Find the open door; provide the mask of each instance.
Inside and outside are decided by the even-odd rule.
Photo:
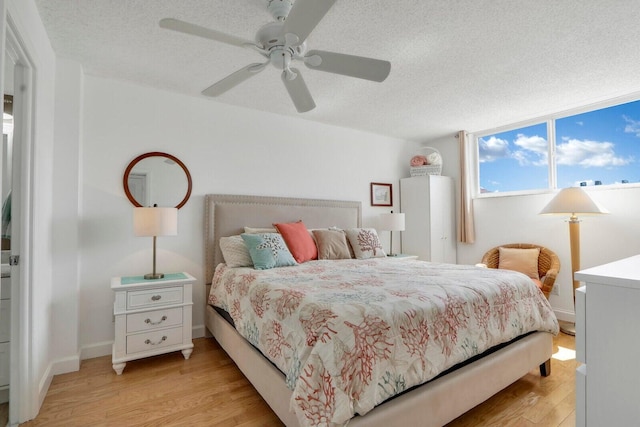
[[[13,130],[13,95],[4,94],[2,145],[0,147],[0,185],[1,219],[0,234],[1,238],[0,253],[1,268],[0,299],[0,427],[8,424],[9,406],[11,326],[11,296],[12,292],[10,259],[11,227],[11,193],[12,171],[13,167],[12,160]],[[12,86],[5,83],[4,87],[8,89]],[[5,76],[9,75],[5,71]]]

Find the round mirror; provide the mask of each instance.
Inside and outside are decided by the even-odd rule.
[[[126,195],[133,205],[137,207],[145,207],[157,205],[159,207],[172,207],[181,208],[189,199],[192,188],[191,176],[186,166],[174,156],[161,152],[151,152],[140,155],[130,162],[124,173],[123,184]]]

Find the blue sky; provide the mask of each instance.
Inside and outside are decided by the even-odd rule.
[[[578,185],[581,181],[593,186],[599,180],[603,185],[619,183],[626,179],[629,183],[640,183],[640,100],[629,103],[564,118],[556,120],[556,148],[557,180],[559,188]],[[498,192],[541,189],[548,188],[548,155],[546,122],[528,127],[483,137],[479,141],[480,175],[480,187],[491,192]]]

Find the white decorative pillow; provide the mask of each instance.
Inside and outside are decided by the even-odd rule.
[[[249,227],[245,226],[243,231],[247,234],[256,234],[271,233],[275,233],[279,232],[275,229],[277,228],[270,227],[272,228],[260,227]]]
[[[386,254],[383,249],[375,229],[371,228],[353,228],[345,230],[348,240],[354,252],[355,258],[360,259],[365,259],[377,257],[386,257]]]
[[[219,243],[225,262],[228,267],[253,267],[253,263],[249,251],[240,235],[234,235],[236,236],[225,237],[221,237]]]

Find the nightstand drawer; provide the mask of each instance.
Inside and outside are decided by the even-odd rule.
[[[127,292],[127,309],[138,309],[173,304],[179,304],[183,302],[183,286],[178,287],[133,291]]]
[[[129,354],[151,351],[157,349],[182,344],[183,333],[182,327],[176,328],[154,331],[126,336],[126,343],[126,353]]]
[[[182,325],[183,317],[183,311],[182,306],[178,308],[176,308],[139,313],[127,315],[127,333],[135,332]]]

